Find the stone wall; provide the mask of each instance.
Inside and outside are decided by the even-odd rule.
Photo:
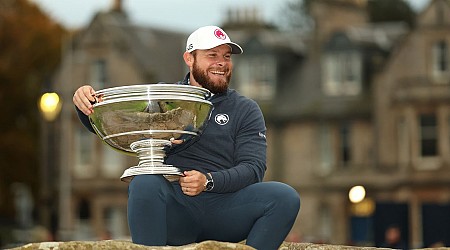
[[[89,250],[100,250],[104,249],[113,250],[188,250],[251,250],[254,248],[238,243],[232,243],[213,241],[206,241],[199,243],[176,247],[171,247],[167,246],[163,247],[153,247],[134,244],[128,241],[108,240],[103,241],[81,241],[59,242],[52,242],[32,243],[19,247],[10,250]],[[298,243],[284,242],[279,249],[282,250],[351,250],[359,250],[381,249],[383,248],[367,247],[361,247],[337,245],[331,245],[307,243]],[[450,249],[450,248],[434,248],[437,249]]]

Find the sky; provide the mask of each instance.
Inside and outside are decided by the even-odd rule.
[[[128,14],[132,22],[138,25],[147,26],[189,33],[193,31],[197,28],[206,25],[220,25],[226,18],[229,9],[256,9],[260,12],[261,18],[269,22],[276,23],[282,22],[283,7],[289,2],[294,0],[122,0],[124,9]],[[96,12],[109,10],[112,6],[113,0],[29,0],[35,3],[57,22],[70,29],[80,28],[88,24]],[[406,0],[411,3],[416,10],[421,10],[430,0]]]

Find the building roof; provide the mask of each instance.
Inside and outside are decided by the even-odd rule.
[[[182,79],[184,71],[184,65],[182,61],[182,55],[184,51],[184,43],[187,35],[182,33],[154,28],[143,27],[137,26],[131,23],[125,13],[113,10],[106,12],[101,12],[97,13],[89,25],[78,34],[74,42],[75,46],[98,43],[100,47],[108,43],[112,44],[119,51],[129,53],[138,66],[143,75],[149,81],[159,81],[174,82]],[[180,58],[174,62],[173,58]]]
[[[357,44],[366,45],[373,45],[383,50],[388,51],[403,37],[409,32],[409,28],[407,23],[401,22],[391,22],[387,23],[368,23],[364,25],[358,26],[352,26],[345,30],[345,33],[349,39]]]
[[[302,48],[303,55],[308,57],[304,60],[299,62],[291,72],[289,76],[283,76],[283,83],[278,84],[283,87],[280,88],[270,114],[277,119],[285,120],[302,118],[303,119],[339,119],[349,117],[371,117],[372,105],[370,93],[370,76],[363,76],[362,84],[363,89],[360,95],[354,96],[328,96],[323,93],[322,86],[322,77],[324,74],[321,63],[323,55],[306,55],[307,47]],[[362,25],[353,25],[344,30],[334,34],[346,37],[347,42],[364,54],[363,57],[369,57],[374,49],[384,53],[387,56],[386,52],[391,51],[396,44],[409,32],[408,26],[404,23],[382,23],[376,24],[371,23]],[[374,71],[366,70],[375,67],[370,60],[365,60],[363,63],[364,74],[370,74]],[[336,45],[333,34],[323,46],[334,46],[334,49],[345,49]]]

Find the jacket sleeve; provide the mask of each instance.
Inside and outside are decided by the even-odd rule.
[[[267,146],[266,139],[266,129],[263,115],[258,105],[253,101],[251,101],[249,106],[248,112],[244,112],[240,117],[235,136],[234,163],[234,167],[224,170],[211,173],[214,181],[214,187],[212,191],[219,193],[234,192],[254,183],[262,181],[266,170],[266,150]]]
[[[89,117],[86,115],[75,106],[76,111],[79,118],[79,119],[84,126],[91,132],[95,134],[95,132],[89,120]]]

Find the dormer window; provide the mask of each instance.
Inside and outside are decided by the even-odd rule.
[[[276,79],[276,63],[274,58],[270,56],[260,55],[262,56],[251,56],[244,58],[239,58],[238,64],[240,65],[234,68],[237,70],[237,79],[236,83],[238,84],[236,87],[240,93],[250,98],[257,100],[270,100],[274,97],[275,93]]]
[[[448,45],[446,41],[442,40],[434,44],[432,53],[433,57],[432,56],[433,64],[432,62],[433,68],[433,76],[435,80],[439,83],[448,83],[448,81],[450,77],[450,57]]]
[[[360,55],[357,51],[331,51],[326,53],[323,62],[324,76],[323,83],[323,90],[326,95],[335,96],[352,96],[360,94],[362,87],[362,60]]]

